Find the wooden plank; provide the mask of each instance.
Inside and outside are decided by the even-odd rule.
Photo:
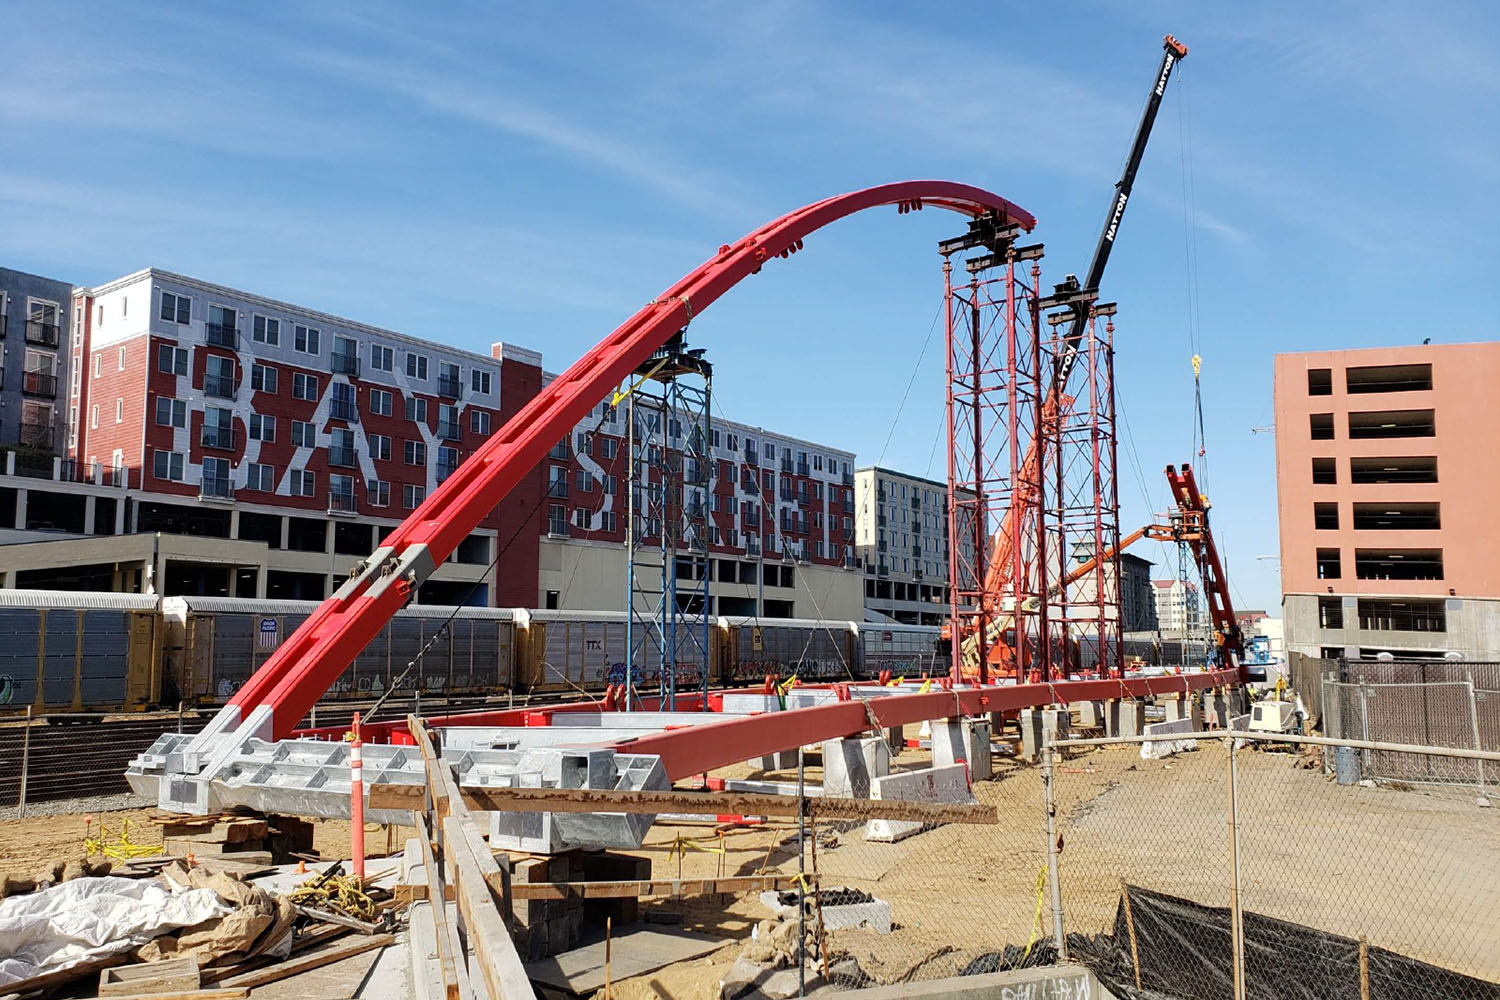
[[[233,987],[161,992],[153,992],[122,994],[108,994],[126,1000],[245,1000],[249,995],[249,987]]]
[[[574,897],[586,899],[662,896],[677,897],[718,893],[734,893],[782,889],[795,886],[795,878],[782,876],[747,876],[719,878],[606,882],[514,883],[511,889],[514,899],[555,900]]]
[[[254,988],[333,963],[367,951],[384,947],[394,942],[392,934],[382,934],[366,938],[355,938],[337,945],[307,954],[301,957],[289,959],[262,969],[232,976],[221,981],[224,988],[246,987]]]
[[[508,924],[497,905],[489,882],[484,876],[485,869],[496,870],[498,866],[486,847],[481,856],[476,856],[469,838],[464,835],[461,815],[451,815],[443,820],[444,850],[453,875],[459,908],[473,953],[490,1000],[519,1000],[535,996],[530,981],[512,940]]]
[[[217,822],[207,827],[173,822],[162,824],[163,837],[197,842],[237,844],[252,840],[261,841],[267,836],[269,828],[267,821],[247,818],[238,818]]]
[[[422,755],[427,776],[427,786],[409,786],[422,789],[424,804],[430,794],[433,811],[439,821],[449,813],[450,809],[447,785],[442,779],[445,766],[437,754],[432,743],[430,733],[421,719],[414,715],[409,715],[407,720],[409,729]],[[421,806],[407,804],[395,808],[425,809],[425,805]],[[371,803],[370,808],[377,808]],[[435,835],[441,831],[434,831]]]
[[[460,797],[467,808],[478,811],[527,812],[619,812],[637,814],[679,813],[701,815],[736,815],[794,817],[798,814],[798,799],[788,795],[741,792],[705,792],[670,790],[624,791],[596,789],[520,788],[462,788]],[[994,825],[999,821],[994,807],[981,804],[920,802],[813,797],[806,800],[809,814],[826,819],[886,819],[930,823]],[[421,785],[375,784],[370,791],[370,807],[382,809],[412,809],[425,792]]]
[[[438,866],[432,848],[427,818],[422,812],[413,812],[413,823],[421,846],[423,863],[429,889],[432,893],[430,908],[433,915],[444,993],[447,1000],[459,1000],[460,986],[457,968],[457,959],[452,943],[451,930],[449,926],[442,872]]]
[[[190,957],[112,967],[102,970],[99,977],[98,996],[120,996],[144,993],[185,992],[196,990],[200,987],[200,972],[197,960]]]

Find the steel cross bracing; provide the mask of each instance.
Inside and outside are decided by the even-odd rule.
[[[938,179],[892,183],[821,200],[778,218],[729,245],[652,300],[543,389],[450,476],[368,558],[356,564],[347,582],[289,637],[199,735],[175,751],[171,766],[193,774],[234,749],[220,744],[220,737],[279,739],[287,735],[397,610],[408,602],[422,582],[579,421],[671,337],[736,284],[769,262],[801,250],[803,239],[824,226],[859,211],[892,204],[903,214],[930,206],[1029,230],[1035,226],[1034,216],[1000,196],[977,187]]]

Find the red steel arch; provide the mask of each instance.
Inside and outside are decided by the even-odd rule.
[[[242,687],[206,732],[220,732],[238,726],[255,708],[270,708],[270,738],[283,739],[429,574],[601,399],[635,371],[654,351],[733,286],[772,259],[798,251],[807,235],[850,214],[892,204],[904,213],[931,206],[974,217],[995,212],[998,223],[1033,230],[1035,217],[1002,197],[979,188],[947,181],[917,180],[882,185],[825,199],[784,215],[731,244],[722,245],[716,254],[654,299],[549,384],[432,493],[338,591],[315,612]]]

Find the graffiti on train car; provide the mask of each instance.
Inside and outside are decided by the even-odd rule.
[[[850,678],[852,674],[844,660],[837,658],[821,659],[807,658],[796,661],[790,661],[772,658],[736,662],[732,672],[732,682],[739,684],[753,684],[761,682],[768,674],[788,678],[795,676],[804,680],[830,680]]]
[[[703,678],[702,663],[688,661],[678,663],[675,668],[676,684],[679,689],[698,686]],[[655,664],[638,664],[632,669],[633,681],[636,687],[655,686],[662,682],[662,671],[659,663]],[[622,661],[615,661],[606,668],[604,676],[607,684],[622,685],[626,682],[626,664]]]

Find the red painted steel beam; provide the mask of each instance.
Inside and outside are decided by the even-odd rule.
[[[839,701],[816,706],[709,723],[618,742],[614,747],[622,752],[659,755],[671,781],[775,752],[834,738],[855,736],[870,730],[933,720],[1073,702],[1181,693],[1240,684],[1240,671],[1232,669],[1201,673],[999,686],[978,686],[859,700]]]
[[[429,574],[589,411],[665,342],[732,287],[771,260],[800,251],[804,237],[848,215],[878,206],[895,205],[902,214],[928,205],[975,217],[993,211],[1002,224],[1017,224],[1029,232],[1035,226],[1034,216],[1001,197],[979,188],[947,181],[921,180],[888,184],[821,200],[779,218],[729,245],[655,298],[548,385],[452,474],[389,536],[367,566],[314,612],[229,701],[245,715],[260,705],[271,705],[273,738],[283,739],[411,595],[413,587]]]

